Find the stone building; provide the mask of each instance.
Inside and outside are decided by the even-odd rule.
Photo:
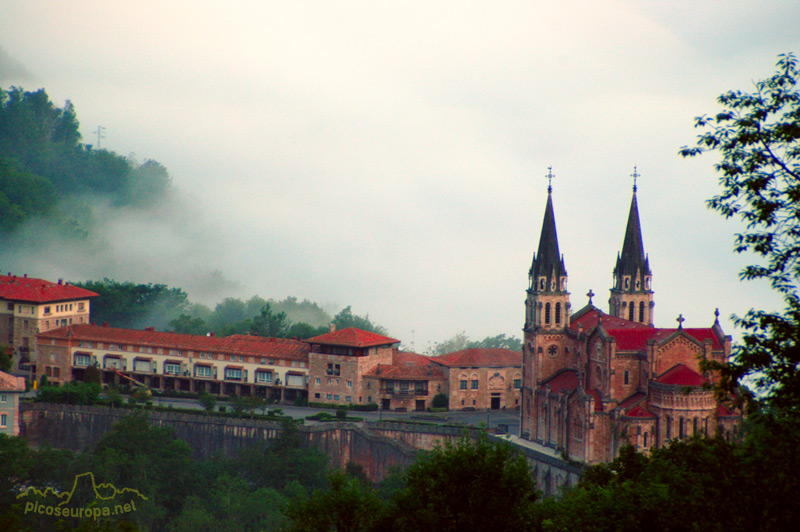
[[[590,290],[588,305],[572,313],[565,261],[559,250],[552,197],[552,188],[548,186],[548,195],[538,249],[532,261],[527,292],[524,329],[521,433],[523,437],[564,452],[569,458],[588,463],[611,461],[624,443],[629,443],[645,453],[673,438],[684,438],[697,433],[734,435],[741,419],[739,414],[716,402],[711,386],[716,375],[702,370],[701,360],[724,362],[730,356],[731,338],[725,335],[718,321],[718,311],[712,326],[704,328],[685,328],[680,316],[677,328],[658,328],[654,326],[654,294],[650,264],[643,245],[635,185],[622,250],[617,256],[607,313],[594,306]]]
[[[18,435],[20,430],[19,415],[19,397],[26,391],[25,380],[21,377],[16,377],[0,371],[0,434],[4,434],[14,436]]]
[[[40,279],[9,274],[0,276],[0,344],[8,347],[13,362],[12,373],[29,377],[37,372],[36,367],[37,362],[36,337],[38,333],[73,324],[88,324],[90,320],[90,301],[99,294],[60,281],[52,282]]]
[[[451,409],[514,409],[519,408],[520,391],[522,382],[522,352],[498,348],[473,348],[442,355],[431,359],[435,364],[440,365],[446,369],[448,384],[447,392]]]
[[[393,354],[401,341],[386,336],[355,328],[336,330],[332,327],[331,332],[305,340],[311,345],[309,356],[309,367],[312,378],[309,383],[309,401],[340,405],[370,404],[378,395],[377,391],[371,389],[373,379],[364,380],[364,376],[376,369],[378,365],[391,366],[393,362]]]
[[[440,393],[445,393],[448,387],[446,374],[442,367],[435,363],[433,358],[414,353],[395,350],[392,355],[391,365],[380,364],[364,374],[364,392],[368,403],[376,402],[382,410],[407,411],[423,411],[432,406],[433,397]]]

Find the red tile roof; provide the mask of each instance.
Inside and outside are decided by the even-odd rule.
[[[703,386],[707,381],[704,377],[683,364],[677,364],[658,377],[654,381],[664,384],[687,386]]]
[[[38,334],[39,338],[79,340],[181,349],[196,351],[215,352],[256,356],[272,356],[286,359],[307,360],[310,347],[307,343],[290,339],[272,338],[239,335],[224,337],[192,335],[146,330],[126,329],[100,326],[88,324],[76,324]]]
[[[463,367],[472,366],[476,367],[487,366],[491,367],[504,366],[522,366],[522,352],[503,348],[472,348],[442,355],[432,358],[432,361],[449,367]]]
[[[545,389],[549,386],[551,392],[554,393],[571,392],[578,388],[579,384],[578,376],[576,370],[561,370],[549,379],[544,381],[540,387],[540,389]]]
[[[445,380],[446,378],[444,371],[439,365],[432,364],[429,357],[415,353],[394,351],[391,365],[381,364],[377,367],[365,373],[363,377],[368,377],[388,379],[421,380]]]
[[[11,275],[0,275],[0,298],[7,300],[40,303],[64,301],[97,297],[97,293],[59,281],[55,283],[41,279]]]
[[[728,408],[722,404],[717,404],[717,416],[719,417],[736,416],[740,415],[736,412]]]
[[[656,418],[656,416],[644,407],[638,405],[623,414],[624,416],[638,418]]]
[[[571,319],[570,326],[571,329],[577,330],[580,324],[584,330],[588,330],[598,325],[601,320],[605,329],[653,329],[653,328],[643,324],[630,321],[609,315],[596,308],[592,308],[575,318]]]
[[[635,393],[618,404],[618,408],[625,409],[630,407],[642,400],[646,395],[642,392]]]
[[[370,347],[388,345],[398,343],[401,341],[386,336],[352,327],[334,331],[305,340],[312,344],[343,346],[354,347]]]
[[[22,377],[16,377],[1,371],[0,372],[0,391],[7,392],[25,392],[25,379]]]

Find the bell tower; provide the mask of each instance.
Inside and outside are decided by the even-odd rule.
[[[635,166],[633,176],[634,181],[632,198],[624,240],[622,250],[618,255],[616,265],[613,272],[613,285],[610,291],[609,308],[610,315],[651,326],[654,324],[653,316],[654,312],[654,293],[652,289],[652,274],[649,264],[649,259],[644,251],[637,201],[637,179],[639,175]]]
[[[548,196],[537,251],[534,255],[529,272],[529,285],[526,293],[523,353],[523,375],[521,429],[523,437],[535,438],[537,422],[537,411],[534,399],[534,391],[542,381],[568,365],[567,331],[570,321],[570,303],[567,288],[567,273],[564,262],[559,250],[552,196],[552,169],[548,168]]]

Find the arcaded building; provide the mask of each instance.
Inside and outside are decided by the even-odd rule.
[[[698,328],[683,327],[683,317],[678,317],[676,328],[658,328],[654,326],[655,293],[652,286],[653,274],[643,244],[635,185],[622,248],[613,271],[608,313],[592,304],[593,292],[588,293],[588,305],[572,313],[565,260],[559,250],[551,188],[550,186],[538,248],[530,269],[525,309],[521,427],[521,436],[563,452],[571,459],[589,463],[612,461],[626,442],[645,452],[671,439],[688,437],[697,433],[733,437],[741,421],[741,415],[716,401],[711,386],[716,376],[702,369],[703,360],[723,362],[730,356],[731,338],[723,333],[716,311],[711,326]]]

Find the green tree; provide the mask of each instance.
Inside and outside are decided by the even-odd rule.
[[[7,354],[8,348],[0,343],[0,371],[7,372],[11,370],[13,363],[11,357]]]
[[[205,321],[199,317],[193,317],[183,312],[179,317],[169,322],[173,331],[180,334],[201,335],[208,333],[208,327]]]
[[[207,412],[212,412],[215,407],[217,402],[217,398],[215,395],[205,392],[201,392],[198,399],[200,403]]]
[[[261,310],[259,314],[252,319],[252,324],[250,328],[250,333],[268,337],[285,337],[289,324],[286,313],[283,312],[273,313],[270,307],[270,304],[266,304]]]
[[[101,323],[108,323],[114,327],[131,328],[153,327],[162,330],[167,329],[171,322],[179,318],[182,313],[186,313],[189,306],[188,296],[182,289],[169,287],[163,284],[135,284],[131,282],[119,282],[105,278],[101,281],[86,281],[75,285],[98,293],[99,297],[93,301],[91,309],[93,321]]]
[[[709,200],[708,205],[727,218],[736,217],[744,222],[745,230],[735,236],[735,252],[753,252],[762,262],[748,266],[739,274],[743,280],[766,280],[785,301],[786,309],[781,313],[752,309],[742,318],[734,317],[736,324],[744,329],[743,342],[736,346],[730,363],[712,368],[721,371],[723,391],[730,391],[747,377],[775,406],[797,410],[800,400],[800,300],[797,293],[800,276],[800,92],[798,88],[798,63],[794,54],[781,54],[777,63],[777,72],[769,78],[756,82],[754,92],[730,91],[717,98],[723,109],[714,115],[696,117],[696,127],[704,129],[695,147],[684,147],[679,151],[685,158],[709,151],[717,152],[722,160],[714,166],[720,175],[721,193]]]
[[[340,472],[332,472],[330,476],[330,489],[323,491],[317,490],[309,497],[300,496],[290,501],[286,513],[290,521],[287,530],[291,532],[325,531],[346,532],[359,532],[371,530],[377,521],[382,508],[382,502],[372,489],[357,478],[348,476]]]
[[[530,522],[537,494],[531,472],[525,459],[506,442],[490,440],[484,431],[475,443],[466,435],[453,444],[448,443],[423,456],[407,469],[405,480],[405,488],[394,496],[384,526],[401,531],[434,530],[441,532],[471,530],[524,530]]]
[[[371,322],[368,315],[364,317],[359,316],[352,313],[351,306],[347,306],[334,317],[333,322],[337,329],[341,329],[353,327],[383,335],[388,334],[386,328]]]

